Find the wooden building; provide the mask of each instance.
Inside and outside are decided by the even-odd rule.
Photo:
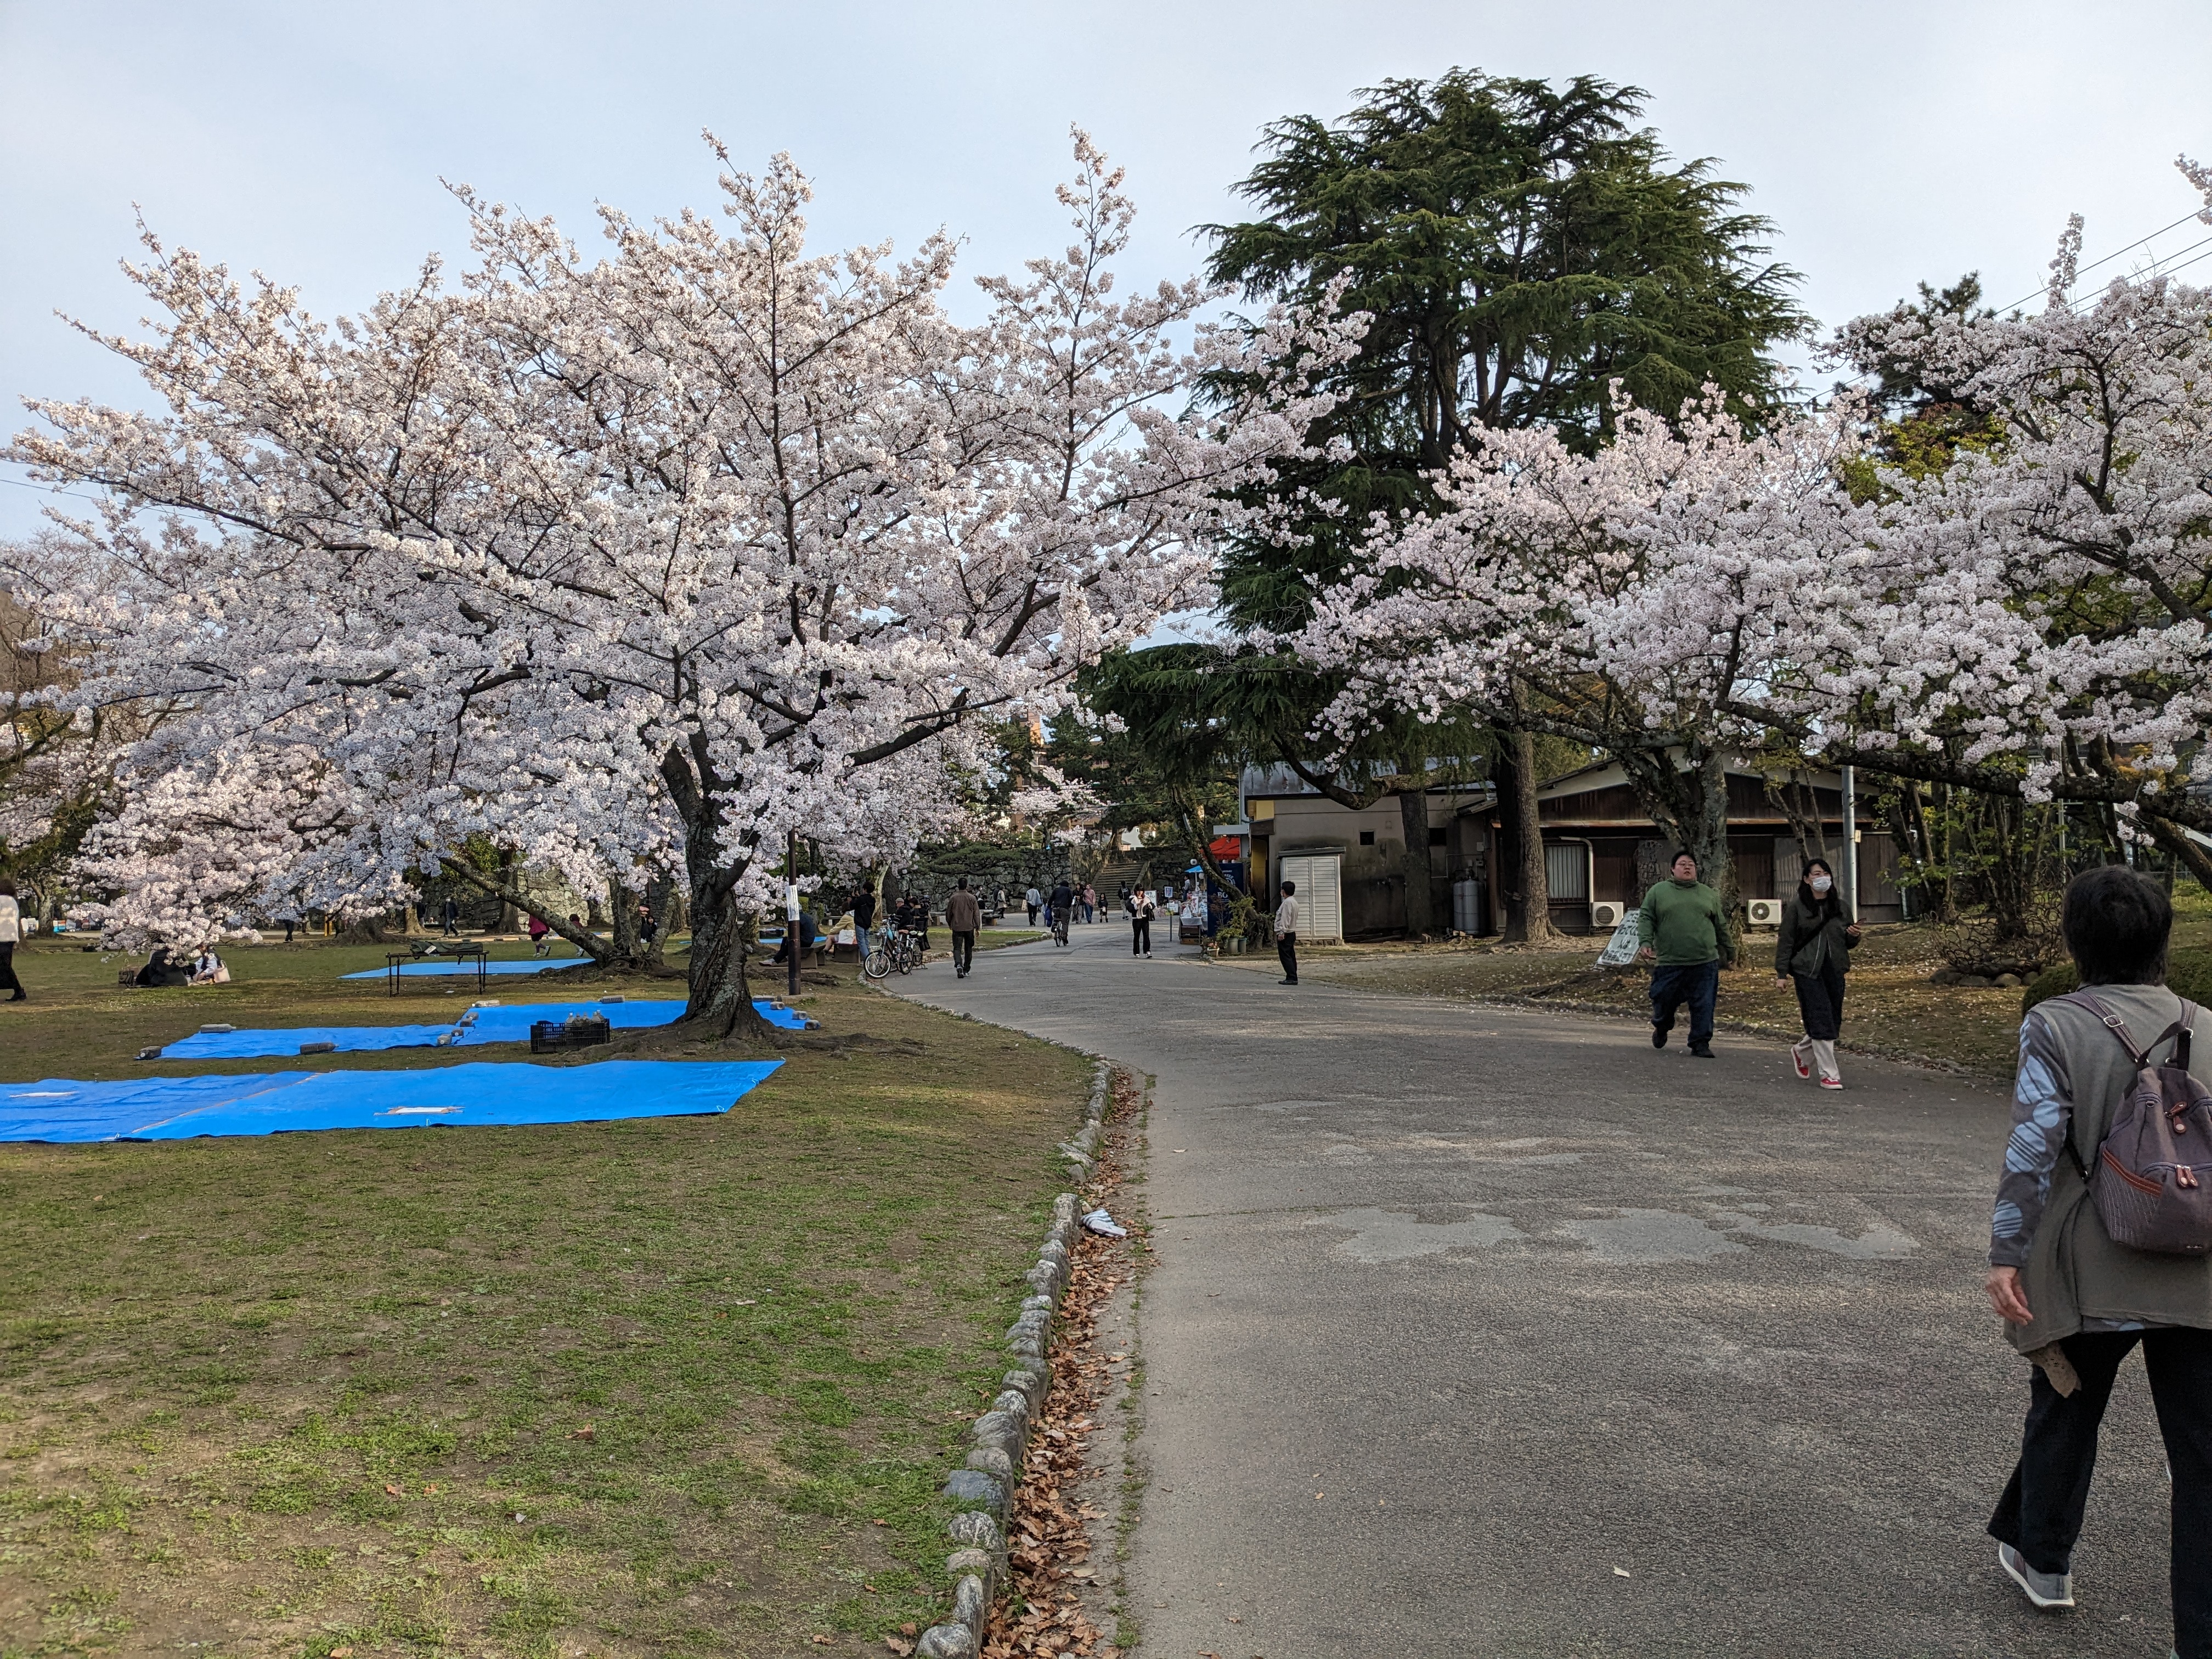
[[[1285,856],[1302,859],[1302,868],[1318,875],[1334,860],[1342,935],[1348,939],[1389,937],[1406,931],[1404,817],[1395,796],[1355,812],[1305,787],[1287,768],[1248,768],[1243,783],[1254,890],[1272,892],[1270,872]],[[1643,810],[1620,766],[1601,762],[1550,782],[1538,792],[1553,926],[1571,934],[1611,928],[1594,906],[1635,907],[1651,882],[1665,877],[1674,848]],[[1437,785],[1427,792],[1427,856],[1432,917],[1457,931],[1479,934],[1502,932],[1504,915],[1492,874],[1498,866],[1500,826],[1494,795],[1486,784]],[[1787,897],[1800,880],[1801,854],[1790,819],[1756,772],[1732,769],[1729,777],[1729,843],[1741,901]],[[1892,837],[1871,818],[1869,791],[1859,786],[1859,915],[1869,921],[1896,921],[1905,915]],[[1818,814],[1831,860],[1841,869],[1841,779],[1831,771],[1810,774],[1810,811]]]

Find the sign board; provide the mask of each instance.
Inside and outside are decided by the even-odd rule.
[[[1632,964],[1640,945],[1640,910],[1628,912],[1598,957],[1596,965],[1600,967],[1626,967]]]

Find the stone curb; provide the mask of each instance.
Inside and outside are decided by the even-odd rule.
[[[1053,1223],[1025,1279],[1031,1290],[1004,1340],[1012,1364],[990,1407],[970,1425],[966,1466],[953,1472],[942,1491],[963,1508],[946,1529],[956,1547],[944,1564],[954,1586],[952,1616],[922,1632],[915,1651],[921,1659],[975,1659],[988,1616],[1009,1575],[1004,1528],[1031,1427],[1049,1388],[1049,1359],[1054,1316],[1069,1284],[1073,1250],[1082,1231],[1080,1195],[1071,1190],[1055,1197]],[[1091,1177],[1110,1100],[1112,1067],[1103,1059],[1097,1062],[1083,1127],[1058,1147],[1072,1182],[1079,1187]]]

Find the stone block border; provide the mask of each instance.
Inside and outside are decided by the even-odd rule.
[[[923,1632],[915,1650],[923,1659],[975,1659],[991,1608],[1008,1576],[1004,1526],[1032,1425],[1050,1383],[1049,1355],[1054,1315],[1069,1285],[1073,1253],[1082,1229],[1079,1192],[1069,1190],[1054,1200],[1053,1223],[1025,1279],[1032,1290],[1004,1340],[1012,1366],[1004,1376],[1005,1388],[969,1428],[966,1467],[952,1472],[944,1493],[964,1507],[947,1528],[955,1547],[944,1564],[954,1587],[951,1617]],[[1097,1066],[1083,1128],[1058,1147],[1073,1184],[1079,1188],[1092,1176],[1111,1099],[1112,1066],[1102,1059]]]

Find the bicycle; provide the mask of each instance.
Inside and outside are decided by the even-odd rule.
[[[1066,946],[1069,943],[1069,912],[1056,908],[1051,912],[1050,931],[1058,946]]]
[[[902,974],[910,973],[921,960],[920,935],[908,930],[896,929],[879,937],[863,963],[863,973],[868,979],[878,981],[886,978],[894,971]]]

